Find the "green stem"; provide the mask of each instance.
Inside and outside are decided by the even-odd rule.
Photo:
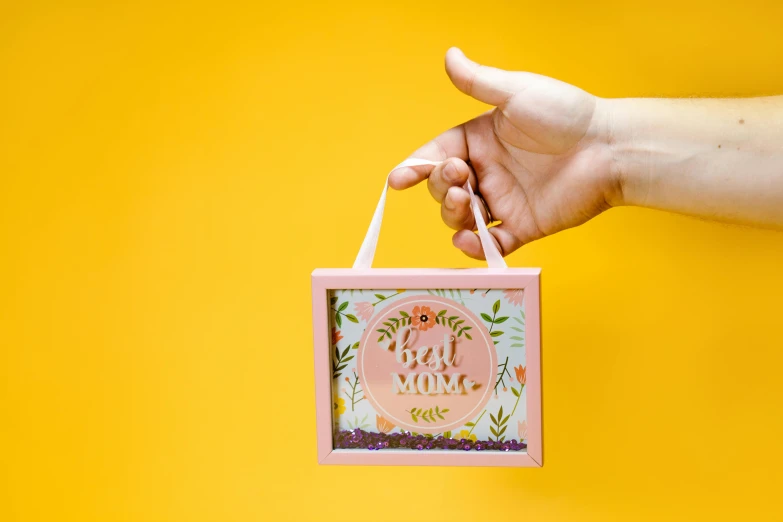
[[[471,428],[468,435],[469,436],[471,435],[474,429],[477,425],[483,416],[486,412],[486,408],[479,417]]]
[[[513,416],[517,406],[521,397],[522,392],[524,387],[524,384],[521,384],[517,398],[517,400],[511,414]]]
[[[338,310],[333,307],[330,308],[334,311],[334,312],[343,316],[345,316],[347,315],[343,312]]]
[[[403,292],[396,292],[396,293],[384,298],[379,300],[372,304],[373,307],[378,304],[397,295],[399,295]]]
[[[496,316],[496,312],[493,312],[492,322],[490,327],[489,332],[491,334],[493,328],[495,323],[494,323]]]

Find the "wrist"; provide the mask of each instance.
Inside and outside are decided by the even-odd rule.
[[[655,143],[655,107],[647,105],[656,101],[624,98],[617,99],[601,99],[607,123],[604,139],[609,152],[610,164],[610,174],[617,187],[616,206],[645,206],[656,169],[656,163],[675,152],[662,143]]]
[[[626,134],[627,125],[619,126],[617,121],[622,115],[617,99],[596,98],[595,112],[593,122],[593,135],[596,142],[600,145],[602,161],[605,165],[601,177],[608,181],[606,199],[607,203],[613,207],[629,205],[627,194],[630,185],[626,154],[628,138]]]

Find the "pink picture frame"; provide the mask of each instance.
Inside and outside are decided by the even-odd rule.
[[[541,353],[540,268],[515,268],[497,269],[477,268],[473,269],[316,269],[312,274],[313,319],[316,407],[317,457],[320,464],[333,465],[386,465],[539,467],[543,465],[541,372]],[[527,374],[526,393],[528,424],[526,451],[514,452],[485,451],[481,452],[395,450],[387,451],[370,451],[335,449],[333,445],[331,361],[329,322],[329,291],[340,289],[393,289],[398,288],[423,289],[437,288],[458,289],[482,288],[508,289],[524,289],[524,305],[527,316],[526,339]]]

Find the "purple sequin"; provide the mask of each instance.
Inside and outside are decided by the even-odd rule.
[[[527,449],[526,443],[513,439],[501,442],[497,441],[474,441],[467,439],[460,439],[446,438],[442,436],[430,437],[421,434],[415,435],[409,432],[398,432],[389,434],[369,432],[357,428],[353,430],[344,430],[336,431],[334,435],[334,447],[342,449],[359,449],[372,450],[395,449],[410,449],[419,451],[428,450],[495,451],[519,451]]]

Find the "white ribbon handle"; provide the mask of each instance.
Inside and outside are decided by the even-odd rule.
[[[385,184],[370,225],[359,252],[353,265],[353,269],[366,269],[371,268],[377,246],[385,205],[388,188],[388,175]],[[482,248],[489,268],[494,269],[508,268],[505,261],[496,247],[489,233],[481,211],[480,205],[468,181],[465,186],[471,197],[471,207],[475,220]],[[395,167],[392,171],[400,168],[427,165],[437,166],[441,163],[417,158],[409,158]]]

